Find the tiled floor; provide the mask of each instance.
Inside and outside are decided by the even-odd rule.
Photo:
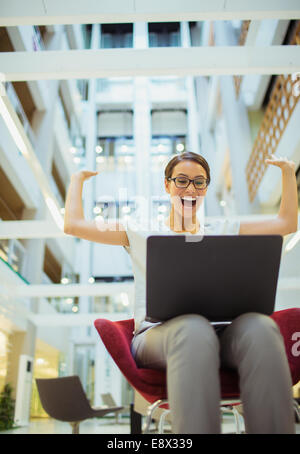
[[[130,434],[130,423],[129,418],[123,418],[119,424],[116,424],[115,419],[109,418],[103,418],[99,419],[93,419],[85,421],[80,424],[80,434]],[[30,422],[29,426],[25,427],[21,427],[13,430],[1,432],[1,434],[71,434],[71,426],[67,423],[61,422],[51,419],[35,419]],[[235,425],[233,417],[228,415],[223,415],[222,429],[222,433],[235,433]],[[300,435],[300,424],[296,424],[296,433]],[[167,434],[170,428],[167,423],[165,427]],[[153,430],[156,428],[153,424]]]

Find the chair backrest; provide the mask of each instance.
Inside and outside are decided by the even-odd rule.
[[[47,379],[36,379],[37,386],[41,402],[44,409],[49,415],[55,419],[68,422],[85,420],[91,412],[91,407],[88,401],[81,383],[78,376],[69,376]]]
[[[278,325],[284,341],[286,353],[289,364],[293,385],[297,384],[300,380],[300,348],[299,344],[300,336],[300,308],[292,308],[274,312],[271,317]]]
[[[152,403],[159,399],[167,399],[166,375],[165,371],[146,368],[138,368],[131,353],[130,347],[133,336],[134,324],[134,319],[125,320],[113,322],[106,319],[96,319],[94,324],[105,346],[115,362],[127,380],[148,402]],[[222,398],[235,398],[239,396],[238,377],[237,372],[230,370],[223,370],[221,376]]]
[[[134,319],[123,320],[114,322],[106,319],[97,319],[94,323],[96,329],[106,348],[117,365],[129,383],[147,400],[152,403],[161,398],[165,399],[167,394],[166,387],[166,375],[164,371],[151,369],[138,368],[132,355],[130,347],[134,329]]]

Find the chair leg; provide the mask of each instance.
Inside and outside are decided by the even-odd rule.
[[[80,421],[76,421],[78,422],[70,422],[70,424],[72,428],[72,434],[79,434],[79,427]]]
[[[150,426],[152,418],[153,413],[157,407],[158,409],[160,405],[168,403],[168,401],[166,400],[162,400],[160,399],[149,406],[147,410],[146,421],[143,427],[142,433],[146,434],[149,433]]]
[[[222,413],[223,412],[231,412],[233,415],[235,419],[236,428],[236,432],[237,434],[241,434],[241,422],[243,421],[243,417],[238,411],[235,405],[225,405],[220,407]]]
[[[168,409],[164,410],[161,416],[159,421],[158,432],[159,434],[163,434],[164,432],[164,428],[165,420],[166,416],[171,412],[169,411],[171,410]]]
[[[241,434],[240,421],[240,415],[236,408],[235,407],[234,405],[231,410],[233,414],[235,419],[236,427],[236,432],[237,434]]]

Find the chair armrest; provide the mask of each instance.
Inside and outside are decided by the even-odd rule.
[[[287,357],[289,364],[291,372],[293,384],[297,384],[300,379],[300,343],[299,345],[300,337],[300,308],[293,308],[275,312],[270,316],[278,325],[284,341]]]

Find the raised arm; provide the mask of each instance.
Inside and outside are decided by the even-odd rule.
[[[278,234],[283,236],[297,231],[298,225],[298,202],[297,185],[295,171],[295,163],[285,158],[277,158],[272,154],[270,159],[265,160],[269,164],[274,165],[280,168],[282,172],[282,194],[280,208],[277,217],[273,218],[275,219],[249,222],[241,222],[239,234]]]
[[[128,238],[125,230],[122,224],[117,222],[98,223],[94,220],[89,221],[84,218],[84,213],[82,203],[82,195],[83,185],[86,180],[98,174],[98,172],[88,171],[84,170],[72,175],[70,184],[67,195],[65,207],[64,226],[64,233],[86,240],[107,244],[128,246],[129,244]]]

